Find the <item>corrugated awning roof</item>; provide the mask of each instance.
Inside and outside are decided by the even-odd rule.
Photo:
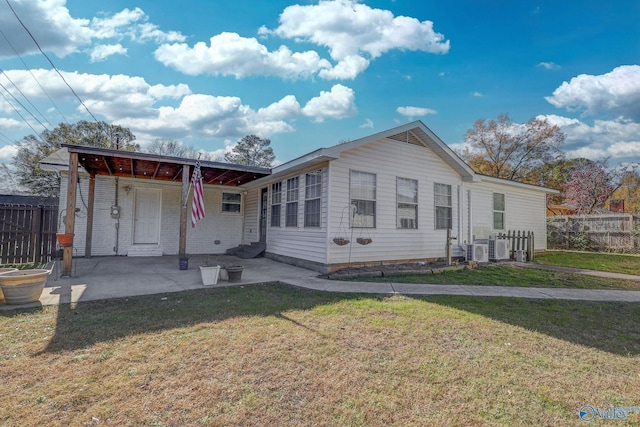
[[[79,165],[88,173],[92,174],[119,177],[182,182],[183,165],[195,166],[197,160],[183,158],[144,153],[65,144],[62,145],[71,153],[77,153]],[[202,175],[204,184],[231,186],[239,186],[271,174],[271,169],[267,168],[206,161],[200,161]]]

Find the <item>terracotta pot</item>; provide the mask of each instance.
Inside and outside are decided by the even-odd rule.
[[[46,283],[48,277],[51,271],[42,269],[34,269],[30,270],[18,270],[11,272],[0,274],[0,288],[4,294],[4,298],[7,304],[24,304],[38,301]]]
[[[69,247],[73,245],[74,234],[72,233],[57,233],[56,236],[59,246],[64,247]]]
[[[0,268],[0,275],[6,273],[16,271],[18,270],[15,268]],[[0,288],[0,300],[4,300],[4,297],[2,292]]]

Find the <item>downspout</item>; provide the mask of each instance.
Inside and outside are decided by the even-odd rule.
[[[116,255],[118,255],[119,243],[119,223],[120,217],[118,214],[116,218],[115,229],[116,233],[115,234],[115,244],[114,249],[113,249]],[[119,178],[115,176],[115,197],[114,206],[117,210],[118,206],[119,198],[118,194],[119,186]]]
[[[468,207],[468,240],[467,240],[469,244],[473,243],[472,229],[473,227],[473,217],[472,200],[472,196],[471,189],[469,189],[468,191],[467,189]]]

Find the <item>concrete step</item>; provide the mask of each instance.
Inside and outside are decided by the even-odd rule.
[[[249,245],[242,245],[232,248],[228,249],[226,252],[227,254],[236,256],[243,259],[248,259],[255,258],[263,254],[266,249],[266,244],[262,242],[253,242]]]

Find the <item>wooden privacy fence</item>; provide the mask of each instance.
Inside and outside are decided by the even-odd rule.
[[[0,264],[40,264],[50,261],[55,250],[56,243],[57,215],[57,206],[52,206],[0,205]]]
[[[547,239],[549,248],[620,252],[627,253],[640,253],[640,216],[629,214],[605,214],[603,215],[582,215],[549,217],[547,224]]]
[[[535,257],[535,246],[534,233],[531,231],[522,231],[508,230],[506,234],[502,233],[498,233],[496,236],[497,239],[505,239],[509,241],[510,255],[510,259],[516,259],[517,251],[521,250],[525,252],[527,262],[528,261],[533,261]]]

